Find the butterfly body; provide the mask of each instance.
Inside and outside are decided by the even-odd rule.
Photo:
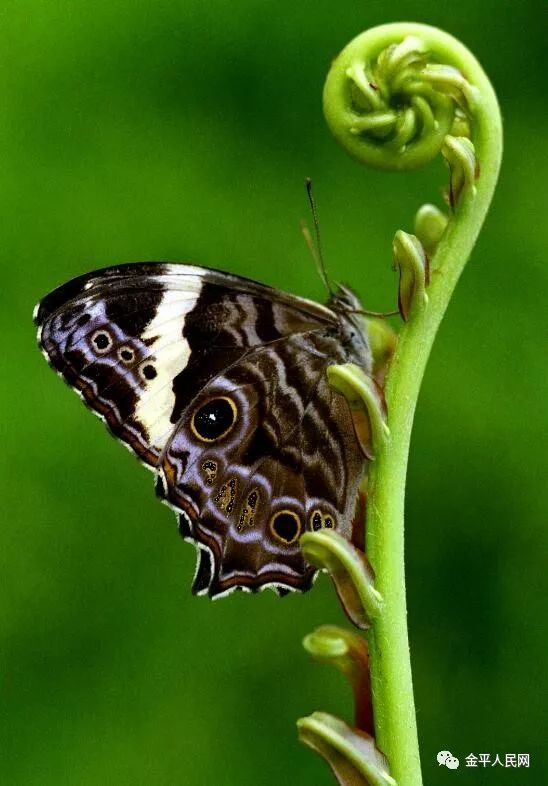
[[[326,369],[330,364],[352,362],[371,373],[371,353],[356,311],[361,307],[353,292],[341,287],[326,306],[229,274],[189,265],[158,263],[138,263],[101,270],[72,280],[41,300],[35,314],[41,347],[52,366],[80,393],[87,405],[104,419],[112,432],[157,474],[157,493],[178,512],[181,535],[198,546],[199,556],[193,591],[216,597],[238,588],[254,591],[269,585],[280,592],[309,589],[316,570],[305,563],[298,542],[303,531],[334,527],[349,539],[359,482],[366,466],[347,401],[327,384]]]

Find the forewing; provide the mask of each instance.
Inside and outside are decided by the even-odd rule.
[[[281,340],[290,335],[323,329],[336,321],[329,309],[243,278],[190,265],[157,263],[136,263],[105,269],[74,279],[45,297],[37,307],[35,314],[40,345],[52,366],[79,392],[89,407],[105,420],[113,434],[129,446],[143,462],[154,468],[182,413],[204,385],[251,350]]]

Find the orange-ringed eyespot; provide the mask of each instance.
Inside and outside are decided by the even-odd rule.
[[[134,350],[127,346],[120,347],[118,354],[119,358],[125,363],[130,363],[134,358]]]
[[[142,365],[140,370],[142,376],[145,380],[150,381],[156,378],[157,374],[156,368],[149,362]]]
[[[317,531],[323,528],[331,529],[335,529],[335,521],[333,516],[328,513],[324,513],[319,509],[314,509],[311,513],[309,519],[311,528],[313,531]]]
[[[223,396],[212,399],[197,409],[194,413],[191,420],[191,428],[195,436],[200,440],[206,442],[214,442],[226,436],[231,430],[235,424],[237,413],[237,409],[235,404],[232,399]]]
[[[301,524],[299,516],[292,511],[285,509],[274,514],[270,520],[270,528],[274,536],[279,540],[286,544],[293,544],[298,538],[301,531]]]
[[[107,352],[111,349],[112,345],[112,339],[109,333],[103,330],[97,330],[92,334],[91,340],[96,350],[101,354]]]

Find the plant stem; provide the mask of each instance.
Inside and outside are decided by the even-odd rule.
[[[386,390],[390,436],[380,445],[370,469],[367,527],[367,553],[376,574],[376,587],[384,599],[383,612],[374,620],[370,640],[370,659],[377,745],[388,758],[392,774],[399,786],[418,786],[422,784],[408,642],[404,560],[404,503],[406,474],[413,419],[423,374],[434,339],[454,289],[478,235],[488,209],[496,183],[502,151],[502,138],[500,114],[493,89],[477,61],[462,44],[441,31],[420,25],[388,25],[391,35],[386,34],[386,44],[413,34],[424,41],[438,60],[456,66],[477,91],[472,113],[472,137],[481,171],[476,188],[463,191],[443,237],[431,262],[432,278],[428,291],[428,303],[415,302],[409,320],[402,329],[387,379]]]

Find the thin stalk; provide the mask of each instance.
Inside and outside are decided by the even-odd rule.
[[[404,323],[385,379],[386,424],[382,421],[384,410],[363,378],[364,373],[351,364],[330,368],[330,383],[347,397],[352,409],[361,403],[367,414],[373,460],[369,467],[366,538],[366,554],[373,569],[377,603],[370,603],[372,574],[353,555],[351,543],[343,550],[332,534],[307,533],[302,539],[304,553],[330,570],[337,587],[353,584],[355,592],[339,593],[350,619],[362,629],[370,625],[369,654],[374,722],[374,743],[329,715],[300,720],[301,738],[326,758],[341,784],[382,782],[406,786],[422,786],[407,626],[404,553],[404,509],[406,476],[413,420],[425,367],[441,320],[483,224],[495,187],[502,154],[502,127],[496,96],[478,61],[460,42],[438,29],[418,24],[399,23],[373,28],[355,38],[334,61],[324,87],[324,112],[331,131],[347,152],[360,162],[380,169],[403,171],[421,167],[441,153],[450,167],[449,218],[430,205],[423,206],[416,217],[417,237],[399,230],[394,237],[394,260],[400,272],[399,303]],[[358,614],[355,599],[360,597],[363,608]],[[333,554],[345,557],[334,562]]]
[[[432,274],[427,303],[416,301],[409,319],[402,329],[386,383],[389,435],[380,445],[370,469],[366,550],[376,575],[376,587],[384,599],[383,613],[374,620],[370,640],[370,657],[376,742],[390,762],[391,773],[400,786],[421,786],[422,782],[408,641],[404,557],[404,509],[406,476],[413,419],[425,367],[438,329],[458,280],[476,240],[488,209],[496,183],[502,152],[502,135],[500,114],[493,89],[477,61],[458,41],[435,29],[416,25],[390,25],[393,41],[409,35],[420,37],[442,62],[448,62],[457,67],[476,90],[472,113],[473,129],[472,137],[481,171],[475,188],[463,191],[443,237],[431,262]]]

